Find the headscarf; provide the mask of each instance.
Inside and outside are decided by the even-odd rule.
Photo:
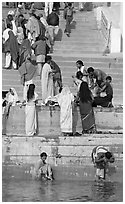
[[[79,93],[80,100],[84,103],[85,102],[91,102],[92,100],[91,94],[92,95],[90,90],[89,89],[87,82],[84,82],[84,80],[81,84],[80,88]]]
[[[10,91],[9,91],[7,95],[7,99],[8,103],[12,103],[12,106],[15,106],[17,101],[19,100],[18,97],[16,90],[13,88],[10,89],[13,91],[14,95],[12,95]]]
[[[64,86],[61,92],[61,95],[66,95],[71,94],[70,88],[68,86]]]

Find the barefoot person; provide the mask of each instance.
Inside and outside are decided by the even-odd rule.
[[[95,118],[93,109],[92,104],[92,94],[90,90],[89,89],[87,82],[85,82],[83,81],[80,86],[79,93],[79,102],[80,112],[82,124],[82,130],[83,128],[82,132],[83,134],[86,133],[92,133],[96,132]]]
[[[114,158],[113,154],[109,151],[108,150],[108,149],[103,146],[96,146],[92,151],[92,161],[94,164],[96,168],[96,176],[98,180],[105,180],[106,178],[106,174],[108,167],[108,163],[113,163],[115,159]]]
[[[25,125],[26,131],[26,135],[28,136],[32,136],[36,134],[37,126],[36,111],[36,103],[38,96],[35,92],[35,86],[34,84],[31,84],[30,83],[29,88],[27,92],[27,98],[25,111],[26,117],[26,127]]]

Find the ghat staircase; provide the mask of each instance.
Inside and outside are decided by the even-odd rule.
[[[54,60],[60,67],[62,73],[63,83],[69,85],[73,93],[77,92],[73,84],[72,77],[76,71],[76,66],[75,62],[78,60],[82,60],[87,68],[90,66],[100,69],[107,73],[107,74],[112,76],[113,80],[112,84],[114,91],[114,96],[113,103],[118,105],[123,103],[123,58],[116,55],[102,56],[105,49],[105,45],[103,42],[103,38],[100,31],[98,30],[96,20],[93,11],[89,12],[81,12],[77,11],[74,14],[74,18],[72,22],[71,29],[71,36],[67,37],[64,33],[65,25],[65,21],[63,18],[63,14],[61,11],[60,18],[60,28],[59,33],[56,39],[54,47],[54,51],[52,55]],[[22,98],[23,87],[20,82],[20,77],[18,71],[10,70],[6,70],[2,69],[2,90],[7,90],[11,87],[14,87],[21,98]],[[36,85],[36,91],[41,99],[41,86],[39,77],[34,77],[34,82]],[[3,62],[4,60],[4,54],[3,56]]]
[[[92,148],[96,145],[105,145],[111,148],[115,154],[118,166],[119,164],[122,172],[123,141],[122,128],[122,111],[104,110],[95,111],[97,123],[103,130],[108,127],[108,131],[112,130],[106,134],[85,135],[78,137],[66,137],[60,136],[59,117],[59,109],[49,108],[50,107],[45,108],[37,107],[38,111],[39,133],[37,137],[29,137],[25,136],[25,119],[24,108],[15,107],[10,110],[10,117],[7,122],[8,123],[7,136],[3,137],[3,162],[7,163],[11,162],[23,163],[33,163],[36,159],[41,151],[46,151],[49,156],[49,161],[54,165],[68,165],[72,166],[73,164],[83,166],[86,168],[82,172],[86,172],[87,165],[92,165],[90,156]],[[73,84],[71,76],[76,72],[76,66],[75,64],[77,60],[83,60],[85,67],[91,66],[102,70],[113,77],[113,83],[114,95],[113,104],[116,105],[122,105],[123,101],[123,59],[118,55],[111,55],[103,56],[103,52],[105,48],[105,44],[103,44],[103,38],[100,31],[97,28],[96,20],[93,11],[89,12],[81,12],[77,11],[74,14],[74,18],[72,23],[71,36],[67,37],[64,33],[65,25],[65,21],[61,12],[60,17],[60,30],[55,42],[54,51],[52,55],[54,60],[60,67],[62,73],[63,83],[69,85],[73,93],[77,93]],[[20,77],[18,71],[14,70],[8,70],[2,69],[2,90],[8,90],[10,87],[14,87],[22,100],[23,88],[20,82]],[[34,77],[34,82],[36,86],[36,91],[39,95],[41,99],[41,86],[39,76]],[[81,132],[81,126],[80,115],[78,118],[78,113],[76,110],[77,123],[77,127]],[[117,133],[111,134],[110,133],[116,130]],[[4,54],[2,59],[4,63]],[[16,116],[20,114],[20,118]],[[61,158],[57,157],[61,154]],[[120,129],[120,135],[118,132]]]

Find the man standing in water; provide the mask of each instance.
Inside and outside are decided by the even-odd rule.
[[[112,163],[115,161],[113,154],[104,147],[102,146],[96,146],[92,151],[92,163],[93,161],[95,168],[96,166],[96,176],[98,180],[104,180],[106,179],[106,175],[108,167],[108,164],[109,162]]]
[[[52,175],[52,170],[50,165],[46,163],[47,155],[45,152],[42,152],[40,155],[40,159],[36,165],[34,171],[36,179],[37,178],[39,178],[43,180],[53,180]]]

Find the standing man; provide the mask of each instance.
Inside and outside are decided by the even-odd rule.
[[[48,27],[48,31],[50,39],[50,43],[51,47],[50,49],[50,53],[53,52],[53,48],[55,37],[58,33],[59,29],[59,17],[55,10],[52,12],[50,12],[52,13],[48,15],[47,19]]]
[[[70,25],[73,19],[73,10],[72,3],[68,3],[68,8],[67,6],[64,10],[64,19],[66,19],[66,27],[64,31],[69,38],[70,36],[71,30]]]

